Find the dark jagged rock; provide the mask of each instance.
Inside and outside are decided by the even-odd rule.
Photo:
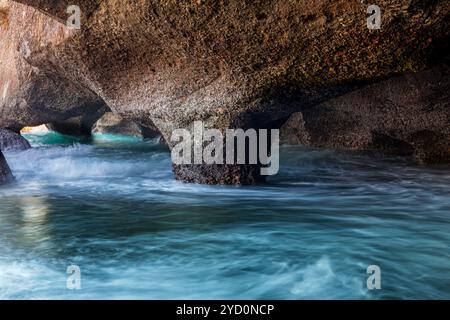
[[[0,129],[0,150],[5,151],[12,151],[25,150],[31,148],[31,147],[28,141],[19,134],[16,133],[5,129]]]
[[[344,94],[362,85],[407,72],[417,72],[428,68],[432,62],[441,59],[448,43],[449,2],[444,0],[377,0],[382,12],[382,26],[380,30],[369,30],[366,25],[367,5],[357,1],[340,0],[300,1],[271,0],[261,1],[165,1],[77,0],[82,12],[81,30],[69,30],[63,23],[68,17],[66,10],[71,1],[61,0],[19,0],[6,2],[7,18],[0,28],[0,64],[3,71],[0,75],[0,126],[15,129],[25,126],[61,121],[89,113],[106,104],[115,114],[150,128],[153,122],[168,142],[173,129],[188,127],[194,120],[203,120],[208,126],[222,130],[226,128],[264,128],[296,112],[314,108],[322,102]],[[203,180],[213,183],[220,173],[201,170],[205,175]],[[395,106],[387,106],[394,115]],[[318,113],[327,111],[318,107]]]
[[[250,185],[260,183],[265,181],[265,177],[260,175],[260,166],[256,165],[179,165],[175,165],[174,163],[173,168],[174,175],[176,179],[186,182],[206,184],[223,184],[227,185],[231,184],[236,185]]]
[[[0,183],[4,183],[9,181],[13,179],[13,176],[10,169],[2,152],[0,150]]]

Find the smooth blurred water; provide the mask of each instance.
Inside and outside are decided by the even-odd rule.
[[[27,136],[35,148],[24,152],[5,153],[17,181],[0,187],[0,299],[216,299],[325,299],[450,298],[450,176],[448,167],[426,168],[415,166],[402,159],[382,159],[361,155],[312,150],[299,147],[281,147],[282,165],[280,175],[270,178],[266,185],[247,187],[209,186],[179,183],[172,178],[170,154],[155,142],[112,136],[97,136],[95,141],[82,141],[49,133],[42,136]],[[78,291],[66,290],[66,267],[78,264],[82,273],[82,289]],[[366,267],[377,264],[381,269],[382,290],[371,291],[366,288]]]

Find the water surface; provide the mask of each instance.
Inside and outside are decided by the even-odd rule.
[[[170,153],[155,142],[115,136],[96,136],[95,141],[84,141],[49,133],[41,136],[27,135],[34,148],[23,152],[10,152],[5,155],[16,178],[14,183],[0,187],[0,299],[297,299],[359,299],[450,298],[450,176],[448,167],[428,168],[415,166],[403,159],[382,159],[365,155],[347,154],[296,147],[282,147],[281,152],[281,171],[265,185],[249,187],[207,186],[177,182],[172,178]],[[78,264],[82,273],[82,290],[74,291],[66,289],[66,267]],[[366,267],[378,264],[382,273],[382,289],[373,291],[366,288]]]

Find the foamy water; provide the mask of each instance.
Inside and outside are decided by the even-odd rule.
[[[449,167],[421,168],[400,159],[383,160],[366,156],[290,147],[281,148],[281,172],[265,185],[248,187],[207,186],[181,183],[174,180],[170,168],[170,153],[155,142],[111,136],[96,136],[94,141],[83,141],[48,133],[26,136],[36,148],[22,152],[5,153],[16,179],[14,183],[0,187],[0,299],[130,299],[208,299],[223,298],[246,299],[315,299],[450,298],[450,194]],[[66,267],[76,263],[81,269],[82,288],[78,292],[66,289]],[[382,290],[368,291],[366,268],[374,264],[380,266],[382,273]]]

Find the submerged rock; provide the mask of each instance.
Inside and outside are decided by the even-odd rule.
[[[31,148],[31,146],[28,141],[19,134],[16,133],[5,129],[0,129],[0,150],[5,151],[12,151],[25,150]]]
[[[125,120],[111,112],[106,113],[97,121],[92,130],[92,133],[113,134],[117,134],[128,135],[143,138],[154,138],[160,136],[160,133],[153,129],[144,127],[133,121],[129,120]]]
[[[11,180],[13,177],[10,169],[2,152],[0,150],[0,183],[3,183]]]

